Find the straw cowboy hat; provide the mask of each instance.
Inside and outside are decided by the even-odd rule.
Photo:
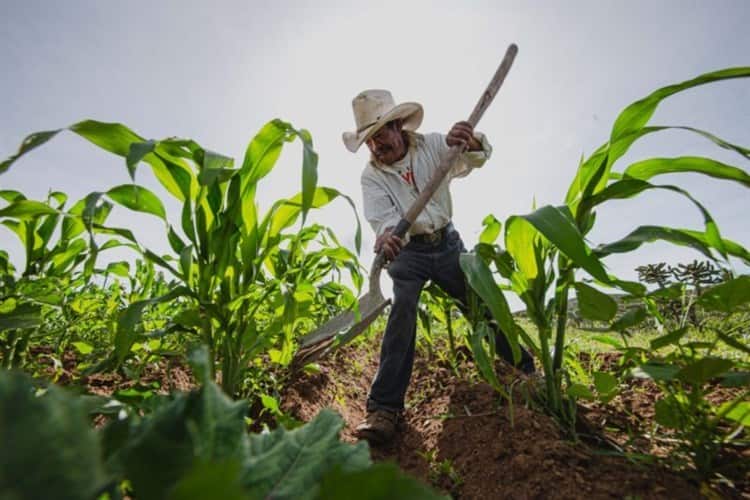
[[[400,118],[404,120],[403,129],[414,131],[419,127],[423,118],[423,109],[421,105],[415,102],[407,102],[396,105],[392,95],[389,91],[372,89],[363,91],[353,99],[352,104],[356,126],[356,132],[343,132],[343,140],[346,148],[353,153],[357,151],[362,144],[373,135],[384,125],[389,122]]]

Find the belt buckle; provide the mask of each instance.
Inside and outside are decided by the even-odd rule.
[[[435,244],[441,241],[442,237],[442,235],[440,231],[435,231],[437,232],[430,233],[425,235],[426,240],[431,244]]]

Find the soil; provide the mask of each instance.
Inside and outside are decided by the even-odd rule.
[[[56,368],[52,348],[45,346],[34,346],[29,349],[29,360],[40,367],[45,378],[63,386],[72,385],[81,386],[86,393],[101,396],[110,396],[120,390],[130,389],[137,385],[151,387],[156,393],[166,395],[173,391],[189,391],[197,385],[189,368],[177,360],[166,358],[160,358],[157,362],[148,363],[144,365],[139,378],[131,378],[117,372],[95,373],[88,375],[81,374],[77,366],[80,361],[80,355],[73,351],[65,351]]]
[[[370,448],[375,461],[394,461],[406,472],[458,499],[607,498],[702,498],[700,487],[685,476],[660,465],[628,459],[612,447],[593,446],[581,441],[576,443],[565,436],[556,422],[538,409],[527,396],[539,379],[527,378],[506,365],[498,366],[504,386],[513,388],[513,401],[511,405],[487,384],[476,379],[476,370],[469,360],[462,362],[454,372],[447,363],[417,357],[404,413],[397,437],[387,446]],[[345,422],[342,440],[355,442],[354,428],[365,417],[365,400],[377,367],[376,339],[370,346],[345,347],[321,363],[319,373],[301,373],[288,384],[282,397],[282,409],[301,420],[310,421],[323,407],[331,407],[341,414]],[[607,409],[593,405],[580,411],[590,430],[600,436],[599,443],[625,443],[623,436],[652,420],[657,388],[637,386],[626,391]],[[629,451],[655,452],[655,440],[628,441]],[[750,498],[750,493],[742,493],[736,486],[717,491],[718,495]],[[605,430],[620,419],[619,432],[607,436]],[[658,456],[669,453],[667,446]]]

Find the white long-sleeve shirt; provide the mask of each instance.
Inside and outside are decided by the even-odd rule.
[[[391,165],[385,165],[372,158],[367,163],[361,175],[365,217],[378,237],[388,228],[394,227],[413,203],[439,166],[441,156],[449,150],[445,135],[439,133],[419,134],[411,132],[409,136],[409,148],[407,154],[400,160]],[[468,175],[472,169],[481,167],[489,158],[493,149],[484,135],[475,131],[475,137],[482,143],[482,150],[465,152],[460,157],[409,230],[411,235],[431,233],[442,228],[450,222],[452,217],[452,203],[449,187],[451,179]]]

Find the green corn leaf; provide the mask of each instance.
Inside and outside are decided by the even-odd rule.
[[[460,265],[467,279],[468,284],[479,296],[487,306],[508,340],[513,354],[514,363],[518,363],[521,358],[518,336],[519,336],[519,328],[514,319],[504,295],[495,282],[488,266],[478,255],[470,253],[462,253],[460,257]]]
[[[706,310],[717,311],[728,313],[736,311],[750,303],[750,275],[743,275],[707,289],[703,292],[698,300],[698,304]]]
[[[501,231],[502,224],[491,214],[485,217],[482,222],[483,228],[482,232],[479,237],[479,243],[491,244],[496,241]]]
[[[106,192],[107,196],[116,202],[132,210],[140,212],[152,214],[166,220],[166,212],[160,199],[152,192],[144,187],[133,184],[128,184],[115,187]]]
[[[531,224],[546,238],[577,265],[584,269],[595,278],[602,282],[607,283],[611,281],[599,260],[587,246],[581,234],[571,220],[561,209],[547,205],[530,214],[521,216]]]
[[[280,154],[284,143],[289,139],[289,135],[293,130],[289,124],[277,119],[269,122],[260,130],[248,145],[241,169],[241,175],[243,180],[241,192],[244,199],[247,190],[254,189],[258,181],[267,175],[273,168]]]
[[[574,286],[576,290],[579,310],[584,318],[601,321],[609,321],[614,317],[617,312],[617,302],[610,296],[592,287],[580,282],[575,282]]]
[[[11,217],[26,220],[45,215],[55,215],[61,213],[44,202],[29,200],[19,200],[14,202],[13,202],[0,210],[0,217]]]
[[[678,245],[687,246],[696,250],[711,260],[715,259],[705,238],[702,240],[693,233],[680,229],[661,226],[640,226],[625,237],[615,242],[598,246],[595,250],[596,255],[603,257],[615,253],[624,253],[632,251],[638,248],[643,244],[661,240]],[[725,245],[729,254],[732,254],[729,248]]]
[[[186,287],[178,287],[163,295],[150,299],[134,302],[122,312],[118,321],[114,342],[114,347],[113,356],[118,366],[122,364],[129,353],[138,336],[139,327],[144,313],[147,307],[162,303],[168,302],[182,296],[191,296],[192,292]]]
[[[636,179],[624,179],[608,186],[596,195],[583,201],[582,205],[593,207],[601,203],[610,199],[620,199],[632,197],[646,190],[653,189],[660,189],[672,191],[681,194],[690,200],[700,211],[704,219],[706,240],[710,243],[711,247],[716,249],[726,258],[726,251],[717,226],[713,218],[706,208],[686,191],[676,186],[666,185],[653,185],[647,182]]]
[[[10,203],[26,199],[26,198],[21,192],[13,190],[0,190],[0,198]]]
[[[31,134],[25,138],[16,154],[8,158],[1,163],[0,164],[0,174],[6,172],[15,161],[21,156],[31,150],[45,143],[51,139],[61,131],[61,129],[56,130],[38,132]]]
[[[121,261],[119,262],[113,262],[108,264],[105,272],[109,274],[110,273],[125,278],[129,277],[130,273],[130,264],[126,261]]]
[[[507,251],[513,259],[518,269],[528,281],[535,280],[540,273],[540,266],[537,249],[538,245],[539,233],[535,227],[524,218],[515,216],[512,216],[506,220],[505,239],[505,245]]]
[[[574,214],[578,215],[579,204],[580,198],[595,194],[605,187],[606,183],[610,177],[609,172],[612,164],[628,150],[632,143],[647,132],[642,132],[660,102],[671,95],[696,86],[721,80],[750,76],[750,67],[739,67],[722,70],[701,75],[693,79],[656,90],[646,97],[629,105],[620,114],[613,125],[609,142],[599,147],[586,161],[582,161],[575,178],[568,191],[566,198],[566,203]]]
[[[614,123],[610,137],[610,143],[615,143],[618,139],[643,127],[647,123],[662,100],[676,93],[701,85],[717,81],[750,76],[750,67],[737,67],[717,71],[704,74],[690,80],[658,89],[646,97],[626,107],[620,114]]]
[[[33,304],[23,303],[15,306],[10,312],[0,313],[0,331],[12,329],[19,329],[34,328],[40,325],[42,321],[41,306]]]
[[[678,379],[697,386],[701,385],[729,371],[735,364],[733,361],[727,359],[711,357],[705,357],[693,362],[679,370],[675,376]]]
[[[303,129],[297,132],[297,136],[302,140],[303,144],[302,188],[302,210],[303,224],[309,210],[312,208],[317,184],[318,176],[317,165],[318,167],[318,154],[314,151],[313,146],[312,138],[309,131]]]
[[[143,142],[134,142],[130,143],[128,152],[126,156],[126,164],[130,177],[133,182],[135,181],[135,174],[137,166],[144,158],[147,155],[153,152],[156,144],[155,141],[147,141]]]
[[[699,173],[719,179],[735,181],[746,187],[750,187],[750,176],[742,169],[719,162],[710,158],[698,157],[680,157],[676,158],[654,158],[634,163],[627,167],[623,174],[626,177],[643,180],[647,180],[657,175],[672,173]]]
[[[726,239],[722,239],[722,244],[728,255],[742,259],[746,265],[750,265],[750,252],[741,245],[731,240]],[[687,229],[679,229],[679,231],[691,237],[706,246],[710,245],[709,239],[703,232]]]

